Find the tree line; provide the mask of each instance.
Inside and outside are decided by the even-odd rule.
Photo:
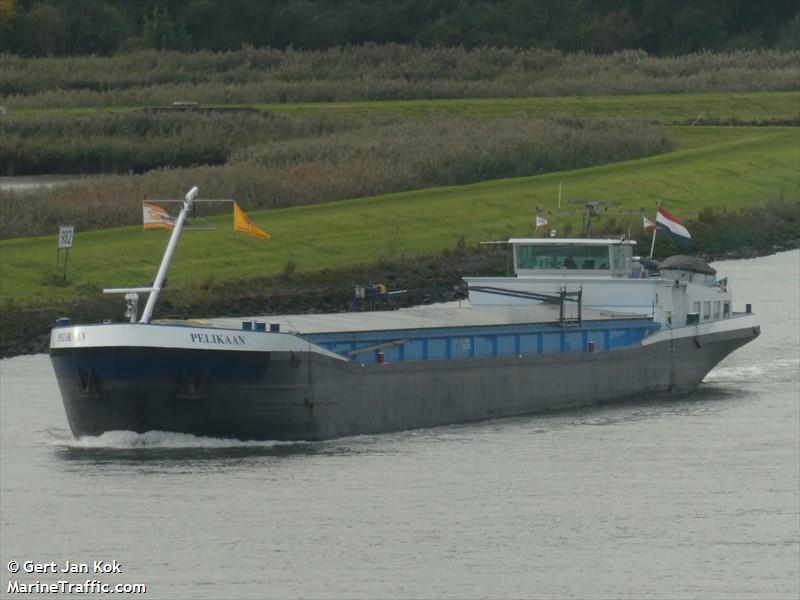
[[[152,48],[156,49],[229,51],[245,47],[312,50],[354,45],[395,43],[437,47],[445,46],[538,48],[605,53],[637,48],[655,55],[676,55],[704,50],[721,51],[766,48],[800,50],[800,4],[795,0],[136,0],[0,0],[0,52],[29,56],[110,54]]]

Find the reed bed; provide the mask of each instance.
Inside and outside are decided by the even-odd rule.
[[[280,141],[261,142],[233,151],[226,165],[160,169],[139,175],[105,175],[91,178],[59,188],[20,192],[0,192],[0,239],[47,234],[57,230],[58,223],[71,222],[81,231],[141,223],[141,201],[145,198],[179,197],[193,185],[199,185],[204,197],[235,198],[248,210],[305,205],[409,190],[574,169],[669,151],[674,143],[661,127],[636,122],[517,118],[479,121],[443,115],[419,119],[384,118],[364,120],[360,127],[335,135],[323,133]],[[212,204],[202,208],[213,213]],[[217,207],[216,212],[229,209]]]
[[[246,48],[235,52],[201,52],[191,53],[143,51],[109,57],[23,58],[13,55],[0,55],[0,103],[13,108],[139,106],[190,100],[208,103],[265,103],[458,98],[770,91],[800,90],[800,52],[764,50],[723,53],[705,52],[673,57],[656,57],[635,49],[604,55],[535,49],[525,50],[502,48],[428,48],[390,44],[307,51]]]
[[[158,113],[137,111],[121,113],[96,113],[76,116],[50,115],[0,122],[3,142],[0,146],[0,172],[6,175],[114,173],[140,173],[154,168],[220,164],[226,163],[231,153],[242,146],[337,133],[358,127],[352,120],[315,115],[305,119],[292,119],[265,112],[247,113],[180,112]]]

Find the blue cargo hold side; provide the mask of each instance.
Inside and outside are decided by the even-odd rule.
[[[555,323],[539,323],[466,327],[348,332],[311,333],[300,336],[312,343],[361,363],[377,362],[377,351],[382,352],[384,362],[397,362],[427,360],[458,360],[499,356],[541,354],[588,351],[589,341],[593,341],[596,352],[608,351],[637,345],[645,337],[659,328],[658,324],[648,319],[619,319],[599,321],[584,321],[581,326],[563,327]],[[360,349],[367,349],[364,353],[353,353]]]

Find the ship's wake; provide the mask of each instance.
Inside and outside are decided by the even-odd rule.
[[[751,365],[725,366],[715,368],[705,377],[704,382],[709,383],[745,383],[752,382],[756,383],[789,381],[796,381],[800,364],[800,360],[793,358],[784,358],[766,361]]]
[[[75,438],[66,434],[54,436],[51,445],[63,448],[79,450],[146,450],[150,449],[154,450],[227,449],[252,448],[272,448],[279,445],[284,445],[288,442],[270,441],[247,441],[230,438],[220,438],[197,436],[190,434],[162,431],[150,431],[143,433],[138,433],[131,431],[118,430],[106,432],[97,436],[87,436]]]

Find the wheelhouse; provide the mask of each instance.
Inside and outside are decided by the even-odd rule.
[[[513,238],[509,240],[513,250],[515,275],[521,276],[561,276],[630,277],[633,269],[633,248],[636,242],[631,240],[562,238]]]

